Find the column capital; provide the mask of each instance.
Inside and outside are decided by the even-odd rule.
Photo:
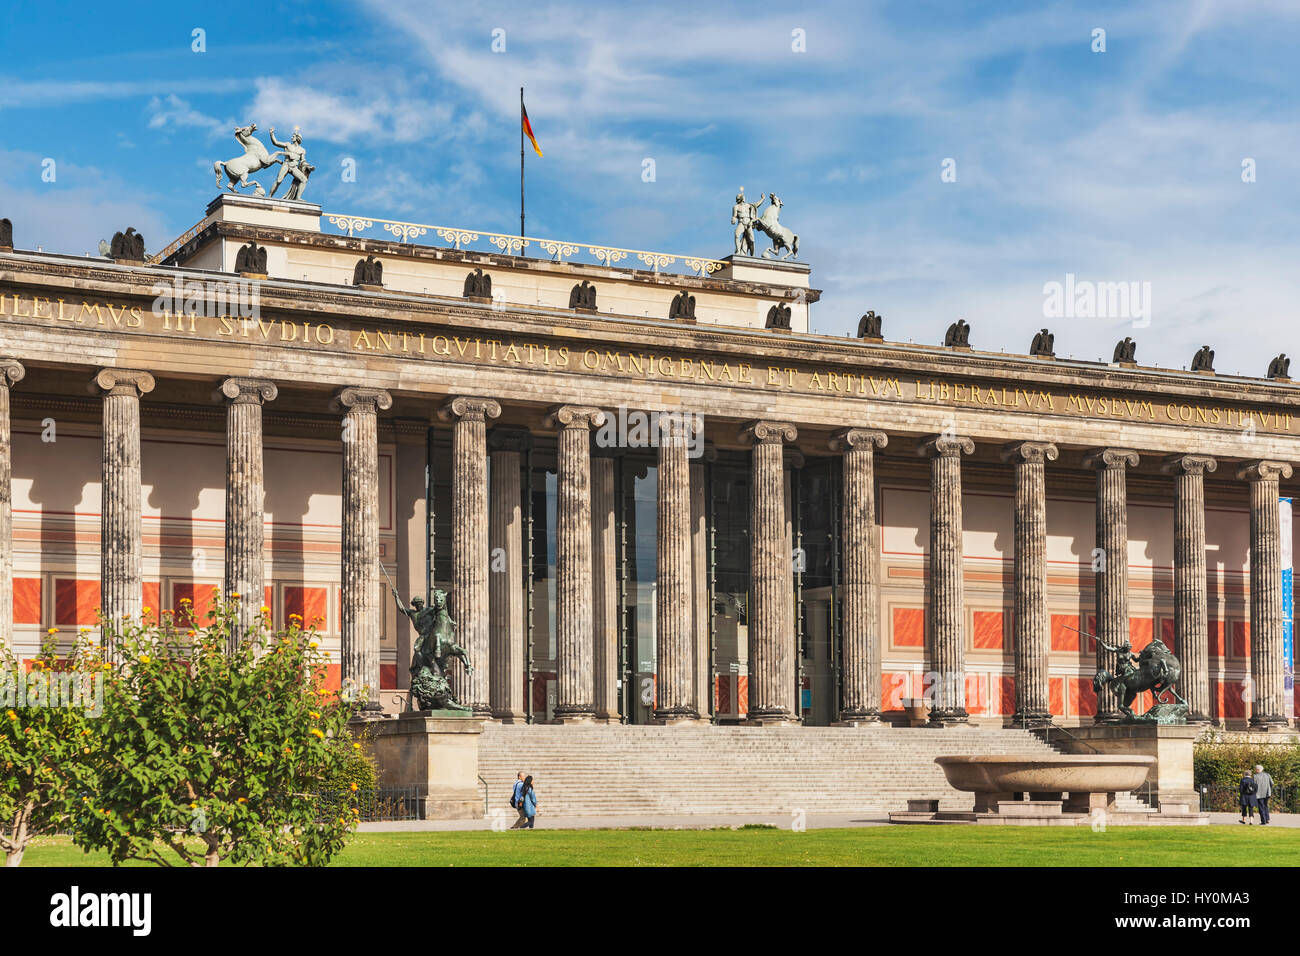
[[[1292,474],[1292,466],[1286,462],[1266,460],[1258,460],[1243,464],[1236,473],[1236,479],[1244,481],[1278,480],[1282,478],[1290,478]]]
[[[526,429],[518,428],[498,427],[490,430],[487,435],[487,445],[489,452],[513,452],[522,453],[527,451],[532,447],[533,441],[531,433]]]
[[[544,426],[548,428],[560,428],[589,429],[593,427],[600,427],[605,423],[606,415],[601,409],[591,406],[569,405],[553,406],[547,413],[544,419]]]
[[[971,439],[963,436],[935,435],[924,439],[917,445],[916,452],[919,456],[933,458],[943,457],[958,458],[963,454],[972,454],[974,450],[974,444]]]
[[[0,386],[7,387],[17,383],[25,377],[25,368],[18,360],[0,357]]]
[[[674,411],[662,411],[655,413],[655,425],[662,439],[689,440],[704,430],[703,415],[698,413]]]
[[[110,368],[106,368],[99,371],[91,381],[91,391],[97,390],[103,394],[128,394],[138,398],[154,390],[155,384],[153,376],[145,371]]]
[[[336,393],[335,398],[339,405],[347,409],[369,406],[374,410],[386,410],[392,406],[391,394],[387,390],[350,386],[341,389]]]
[[[220,392],[229,404],[262,404],[276,399],[278,395],[278,387],[271,381],[249,378],[232,377],[224,380],[220,386]]]
[[[485,421],[490,418],[498,418],[501,413],[501,405],[496,399],[468,396],[458,396],[450,399],[437,410],[439,420],[446,422],[463,419]]]
[[[797,437],[797,430],[795,425],[791,423],[761,420],[754,420],[743,426],[740,431],[740,440],[759,444],[781,444],[794,441]]]
[[[852,427],[838,430],[832,436],[828,444],[832,451],[845,452],[855,448],[863,447],[869,450],[886,447],[888,440],[887,434],[882,431],[863,428]]]
[[[1001,460],[1005,462],[1038,464],[1057,460],[1059,453],[1057,448],[1052,442],[1022,441],[1010,443],[1003,447],[1000,453]]]
[[[1128,449],[1107,447],[1094,449],[1086,453],[1083,459],[1083,467],[1098,470],[1121,470],[1127,467],[1136,467],[1140,460],[1138,452]]]
[[[1177,454],[1166,457],[1161,464],[1161,473],[1168,475],[1178,475],[1182,474],[1197,475],[1215,471],[1217,467],[1217,459],[1208,456],[1187,454]]]

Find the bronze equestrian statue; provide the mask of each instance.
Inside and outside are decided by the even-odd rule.
[[[407,710],[415,710],[417,701],[421,710],[444,710],[470,714],[471,708],[458,702],[447,677],[448,666],[451,659],[459,659],[464,665],[466,674],[473,673],[473,668],[464,649],[454,641],[455,622],[451,619],[446,607],[446,592],[434,589],[432,606],[426,607],[423,598],[414,596],[409,607],[404,606],[396,589],[390,586],[399,610],[411,620],[418,634],[410,667],[411,694]]]
[[[1096,637],[1098,645],[1119,655],[1118,672],[1113,674],[1103,669],[1098,671],[1093,680],[1094,689],[1099,695],[1104,688],[1114,691],[1120,700],[1120,709],[1128,723],[1185,724],[1189,708],[1187,701],[1178,694],[1174,687],[1181,674],[1181,664],[1159,637],[1154,638],[1138,655],[1131,654],[1131,642],[1125,641],[1115,648]],[[1140,692],[1152,691],[1153,705],[1145,714],[1137,715],[1132,709],[1132,703]],[[1172,696],[1172,701],[1166,699],[1166,695]]]

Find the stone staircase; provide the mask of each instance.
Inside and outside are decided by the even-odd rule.
[[[1032,755],[1057,752],[1039,738],[1024,730],[997,728],[918,728],[704,727],[503,725],[488,723],[480,739],[479,775],[487,781],[490,806],[506,808],[517,771],[533,774],[543,810],[550,815],[639,815],[688,814],[880,812],[905,809],[907,799],[939,799],[941,810],[971,810],[974,796],[951,789],[934,758],[941,755],[1012,754]],[[1151,809],[1129,794],[1133,810]]]

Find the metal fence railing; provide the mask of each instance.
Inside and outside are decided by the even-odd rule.
[[[390,787],[352,791],[321,791],[316,793],[319,820],[338,815],[342,812],[356,806],[360,822],[388,822],[419,820],[419,795],[416,787]]]
[[[1237,785],[1228,785],[1213,783],[1198,785],[1201,812],[1240,812],[1240,799]],[[1269,812],[1294,813],[1300,812],[1300,787],[1275,785],[1269,800]]]

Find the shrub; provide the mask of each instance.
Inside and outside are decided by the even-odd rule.
[[[236,626],[233,606],[219,602],[202,629],[178,628],[169,613],[157,624],[108,623],[104,630],[117,658],[106,691],[100,736],[99,787],[86,802],[86,815],[74,833],[74,842],[87,850],[106,849],[114,864],[133,859],[164,865],[214,866],[218,864],[322,865],[341,849],[355,825],[356,806],[344,802],[336,815],[318,822],[316,793],[354,764],[360,747],[346,730],[352,706],[323,688],[326,659],[313,632],[294,625],[280,632],[270,629],[267,609],[235,650],[227,650],[227,638]]]

